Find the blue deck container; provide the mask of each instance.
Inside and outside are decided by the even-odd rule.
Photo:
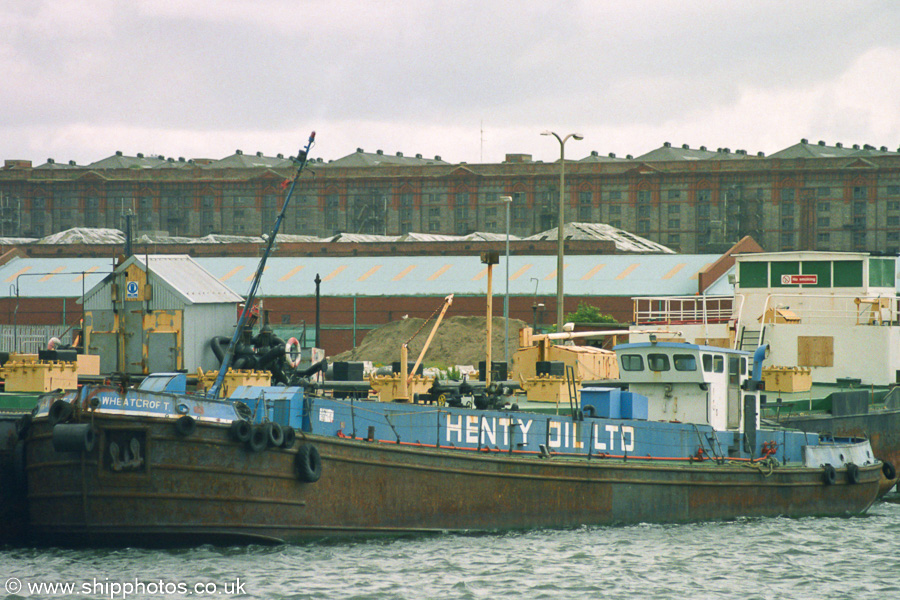
[[[619,388],[601,387],[587,387],[581,389],[581,401],[582,409],[586,416],[592,416],[602,418],[622,418],[621,413],[621,400],[622,392]]]
[[[620,397],[620,414],[622,419],[644,420],[648,420],[648,397],[633,392],[623,391]]]

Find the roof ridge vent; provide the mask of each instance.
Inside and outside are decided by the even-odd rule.
[[[682,144],[681,148],[687,150],[689,150],[689,144]]]
[[[243,151],[239,149],[238,148],[235,152],[236,155],[243,155]]]
[[[825,141],[821,140],[817,142],[819,146],[824,146],[826,145]]]

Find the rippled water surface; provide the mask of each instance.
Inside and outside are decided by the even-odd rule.
[[[900,596],[900,503],[877,503],[865,516],[849,518],[751,519],[719,523],[584,528],[564,531],[537,531],[489,535],[451,535],[298,545],[217,548],[208,546],[182,550],[81,550],[0,548],[0,597],[19,581],[22,589],[9,597],[145,598],[190,597],[392,599],[518,598],[665,599],[893,599]],[[73,583],[75,593],[29,593],[28,587],[43,583]],[[177,584],[187,591],[170,593]]]

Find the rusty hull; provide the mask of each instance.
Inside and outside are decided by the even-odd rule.
[[[177,435],[172,419],[93,414],[97,442],[90,452],[56,452],[51,442],[51,429],[47,421],[35,420],[27,445],[30,530],[36,543],[150,546],[210,543],[277,542],[346,536],[427,532],[551,528],[644,522],[684,522],[728,519],[740,516],[792,516],[863,513],[875,500],[881,476],[881,465],[861,466],[859,483],[849,483],[846,470],[839,470],[834,485],[823,484],[823,469],[788,467],[768,468],[739,464],[653,462],[636,460],[540,458],[536,456],[427,448],[300,434],[294,448],[253,452],[229,437],[227,425],[200,422],[190,436]],[[301,444],[314,444],[323,459],[321,480],[306,484],[295,477],[294,459]],[[133,453],[119,454],[124,446],[132,447]]]

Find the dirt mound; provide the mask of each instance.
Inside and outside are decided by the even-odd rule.
[[[444,368],[455,365],[476,365],[485,358],[486,317],[466,316],[456,316],[444,320],[439,327],[423,360],[423,365]],[[421,329],[409,345],[409,358],[411,362],[416,360],[433,326],[433,321],[422,327],[425,319],[409,318],[392,322],[368,332],[358,347],[330,358],[330,362],[343,361],[371,361],[377,365],[387,365],[400,360],[400,346]],[[492,321],[492,360],[501,362],[504,358],[504,318],[495,316]],[[509,340],[510,356],[518,347],[518,330],[528,325],[523,320],[509,319]]]

